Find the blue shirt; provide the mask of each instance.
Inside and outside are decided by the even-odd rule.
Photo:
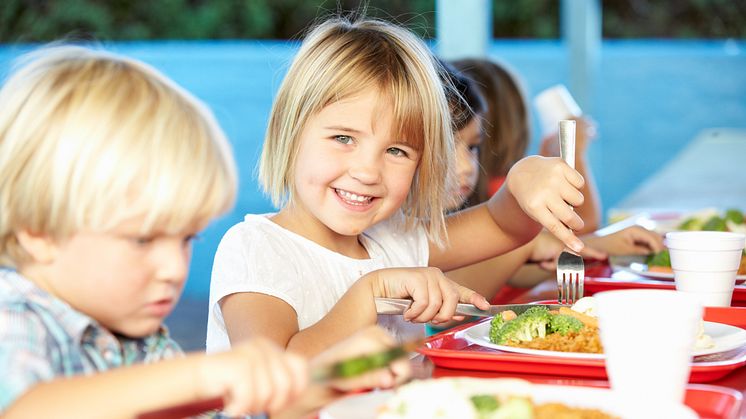
[[[177,343],[169,337],[165,326],[152,335],[135,339],[114,334],[86,315],[74,309],[63,301],[51,295],[13,270],[0,268],[0,413],[8,408],[13,402],[36,384],[57,378],[99,372],[134,364],[147,363],[180,356],[182,352]]]

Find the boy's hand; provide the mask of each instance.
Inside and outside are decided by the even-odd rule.
[[[231,416],[275,411],[296,398],[307,387],[309,378],[307,363],[305,359],[297,355],[283,351],[268,339],[256,338],[237,345],[230,351],[204,357],[200,365],[198,378],[203,390],[200,396],[206,399],[216,397],[223,397],[225,413]]]
[[[312,366],[328,365],[354,357],[381,352],[394,346],[396,343],[392,336],[379,326],[369,326],[326,350],[311,361]],[[411,368],[408,359],[402,359],[392,362],[388,367],[366,373],[359,376],[345,379],[335,379],[328,384],[337,391],[349,391],[373,388],[390,388],[407,380],[411,375]]]
[[[583,244],[571,230],[580,230],[584,225],[583,221],[573,208],[582,205],[584,198],[579,189],[583,186],[584,180],[581,175],[558,158],[547,158],[539,156],[529,156],[519,161],[513,166],[508,174],[506,182],[510,191],[523,211],[529,216],[541,224],[551,233],[574,251],[579,252],[583,249]]]
[[[409,309],[403,314],[404,319],[413,322],[430,322],[437,324],[454,319],[461,320],[464,316],[454,316],[457,303],[465,303],[472,304],[481,309],[489,309],[489,304],[485,298],[472,290],[457,284],[446,277],[440,269],[431,267],[423,268],[395,268],[378,270],[373,272],[376,276],[373,282],[374,297],[401,298],[412,298],[413,302]]]

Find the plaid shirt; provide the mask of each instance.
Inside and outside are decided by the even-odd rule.
[[[94,320],[38,287],[32,282],[12,270],[0,268],[0,414],[25,392],[38,383],[62,377],[99,372],[133,364],[150,363],[164,359],[181,356],[182,352],[177,343],[170,338],[165,328],[144,338],[134,339],[113,334]]]

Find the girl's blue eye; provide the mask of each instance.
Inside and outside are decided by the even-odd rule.
[[[469,151],[474,154],[478,154],[479,152],[479,145],[470,145],[469,147]]]
[[[337,135],[333,138],[338,142],[344,144],[350,144],[352,141],[352,137],[344,135]]]
[[[405,151],[399,148],[395,147],[391,147],[387,149],[388,153],[393,155],[395,156],[408,157],[408,153]]]

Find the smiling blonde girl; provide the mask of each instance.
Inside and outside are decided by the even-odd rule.
[[[582,203],[582,177],[558,159],[531,157],[516,165],[505,189],[483,205],[445,217],[444,208],[452,176],[454,145],[449,109],[436,62],[422,41],[403,28],[379,21],[331,19],[318,26],[306,37],[278,92],[271,114],[259,168],[260,183],[280,210],[274,214],[249,215],[225,234],[216,254],[211,285],[207,351],[222,350],[253,335],[266,336],[285,347],[311,355],[365,325],[376,322],[375,297],[410,297],[415,301],[403,318],[415,322],[443,322],[452,319],[458,301],[486,307],[485,298],[448,280],[441,272],[473,263],[518,247],[532,238],[544,224],[577,250],[583,246],[567,227],[580,228],[582,223],[570,206]]]

